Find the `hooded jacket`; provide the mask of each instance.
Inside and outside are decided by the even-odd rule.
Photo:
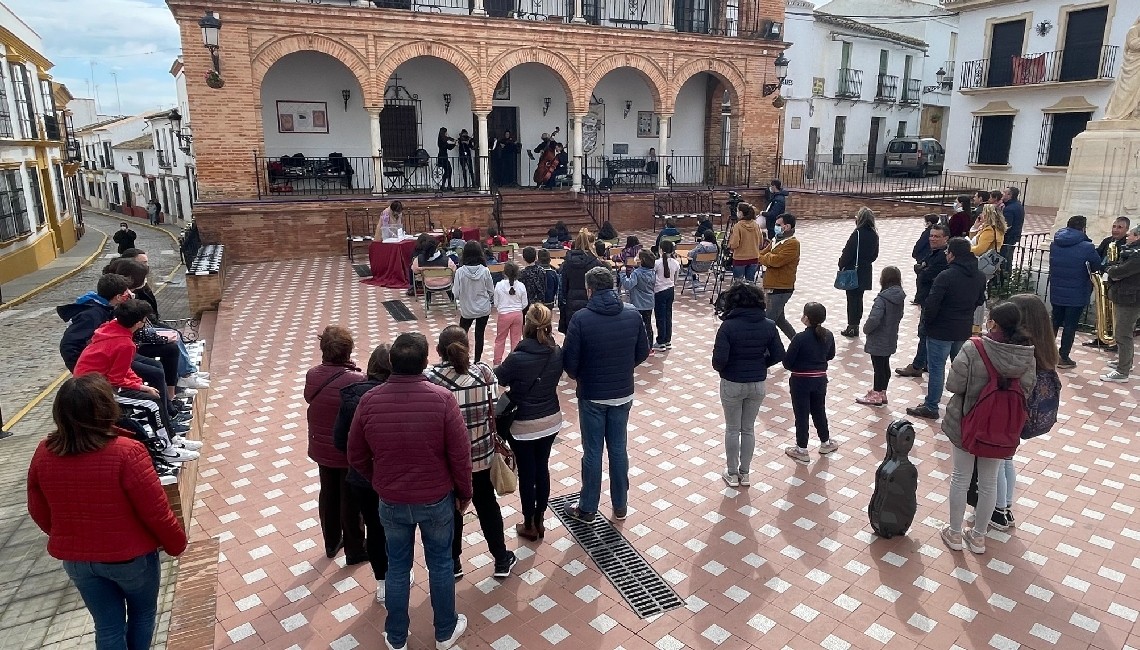
[[[79,376],[94,373],[103,374],[115,388],[127,388],[140,391],[143,385],[142,379],[132,370],[131,365],[137,351],[131,329],[123,326],[118,321],[112,320],[98,327],[90,342],[82,352],[74,367],[73,374]]]
[[[879,252],[879,237],[877,232],[867,223],[853,231],[845,245],[838,262],[839,270],[850,269],[856,269],[859,282],[858,290],[863,291],[871,290],[873,286],[873,264],[877,259]]]
[[[871,356],[889,356],[895,353],[897,349],[899,327],[903,316],[906,295],[901,286],[892,286],[883,290],[877,295],[863,328],[865,339],[864,351]]]
[[[56,311],[61,320],[69,323],[61,339],[59,346],[60,353],[68,370],[73,370],[83,349],[87,346],[97,328],[111,319],[113,309],[107,300],[99,296],[97,292],[91,291],[78,298],[74,303],[57,307]]]
[[[588,299],[587,294],[585,276],[589,270],[600,265],[596,257],[584,251],[575,249],[568,252],[559,271],[561,278],[559,301],[559,318],[558,331],[565,334],[572,316],[586,305]]]
[[[533,338],[524,338],[494,371],[498,383],[509,388],[511,402],[517,405],[516,421],[537,420],[560,412],[557,389],[563,370],[562,349],[545,345]]]
[[[1092,288],[1092,281],[1088,271],[1099,272],[1102,265],[1101,258],[1092,242],[1083,231],[1066,227],[1057,231],[1050,246],[1049,263],[1049,299],[1051,304],[1064,307],[1082,307],[1089,304]]]
[[[952,364],[946,382],[946,389],[952,393],[942,425],[943,432],[954,446],[961,449],[961,422],[964,415],[974,408],[976,402],[988,380],[988,371],[979,353],[972,342],[967,342]],[[1018,380],[1027,399],[1032,392],[1036,379],[1036,366],[1033,346],[998,342],[987,337],[980,337],[986,353],[997,372],[1003,377]]]
[[[760,243],[764,236],[759,224],[755,220],[741,219],[732,229],[728,245],[732,251],[734,260],[757,260],[760,255]]]
[[[488,267],[481,265],[464,265],[456,271],[453,283],[452,291],[458,303],[461,318],[474,319],[489,316],[492,309],[494,290],[494,284]]]
[[[632,306],[639,311],[645,311],[654,309],[654,288],[656,281],[656,274],[655,269],[638,266],[628,275],[620,275],[622,288],[628,292]]]
[[[761,214],[766,220],[767,224],[774,225],[777,218],[786,212],[786,199],[789,193],[785,190],[781,189],[771,194],[768,206],[763,210]]]
[[[928,295],[923,303],[922,324],[928,338],[943,341],[966,341],[971,337],[975,309],[984,303],[986,280],[983,274],[979,271],[977,258],[971,253],[955,257],[947,269],[941,272],[935,279]]]
[[[334,468],[347,468],[349,465],[345,454],[336,448],[333,441],[333,429],[341,404],[341,389],[347,386],[364,380],[365,376],[352,363],[344,364],[323,363],[308,370],[303,395],[308,407],[306,414],[308,429],[308,457],[319,465]]]
[[[783,361],[785,354],[783,343],[773,321],[766,319],[764,308],[734,308],[727,313],[716,334],[712,357],[712,366],[724,380],[737,383],[765,382],[768,368]]]
[[[584,309],[578,311],[570,320],[563,350],[563,364],[568,376],[577,381],[576,393],[579,398],[591,400],[624,398],[634,395],[634,369],[649,357],[648,337],[640,314],[631,306],[625,306],[613,289],[595,292]]]
[[[1117,305],[1124,307],[1135,307],[1140,306],[1140,243],[1128,247],[1122,252],[1121,261],[1108,267],[1107,274],[1111,281],[1108,290],[1108,298]]]

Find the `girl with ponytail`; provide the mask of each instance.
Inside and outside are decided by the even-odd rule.
[[[663,240],[660,244],[661,258],[657,260],[655,264],[654,307],[653,311],[657,327],[657,339],[653,349],[658,351],[671,350],[671,339],[672,309],[675,297],[675,279],[680,270],[680,264],[674,255],[675,245],[671,240]]]
[[[529,303],[527,290],[524,284],[518,281],[520,270],[514,262],[506,262],[503,272],[504,276],[495,286],[494,305],[498,314],[496,324],[496,335],[494,343],[494,366],[499,365],[503,358],[505,345],[509,337],[512,349],[517,346],[522,334],[523,312]]]
[[[806,329],[795,335],[789,345],[783,364],[786,369],[790,371],[789,390],[794,416],[796,432],[796,445],[785,449],[786,454],[798,463],[807,464],[810,460],[808,453],[808,423],[809,415],[814,423],[820,442],[819,452],[822,456],[838,450],[838,444],[830,440],[826,409],[827,370],[828,362],[834,358],[836,352],[834,335],[822,325],[826,318],[826,308],[818,302],[810,302],[805,304],[801,321]]]

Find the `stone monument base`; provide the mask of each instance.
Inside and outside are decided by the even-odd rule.
[[[1083,214],[1088,220],[1088,235],[1096,244],[1109,235],[1113,220],[1121,216],[1130,217],[1133,226],[1140,224],[1140,121],[1101,120],[1089,123],[1087,130],[1073,139],[1072,152],[1053,232],[1064,227],[1069,217]]]

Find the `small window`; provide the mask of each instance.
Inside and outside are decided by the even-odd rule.
[[[55,165],[55,182],[61,217],[68,209],[68,203],[65,188],[65,177],[63,165]]]
[[[19,170],[5,170],[0,172],[0,241],[9,241],[31,233],[32,229],[27,212],[24,192],[24,188]]]
[[[973,164],[992,165],[1008,165],[1014,120],[1014,115],[989,115],[987,116],[975,116],[972,132],[969,162]]]
[[[39,174],[38,168],[30,168],[28,171],[28,179],[32,201],[35,209],[37,220],[37,225],[41,226],[46,223],[46,217],[45,206],[41,189]]]

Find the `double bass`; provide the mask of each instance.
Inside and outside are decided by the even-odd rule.
[[[560,132],[560,127],[556,127],[551,134],[541,155],[537,162],[533,177],[533,181],[540,186],[546,183],[551,177],[559,165],[555,148],[556,143],[555,136]]]

